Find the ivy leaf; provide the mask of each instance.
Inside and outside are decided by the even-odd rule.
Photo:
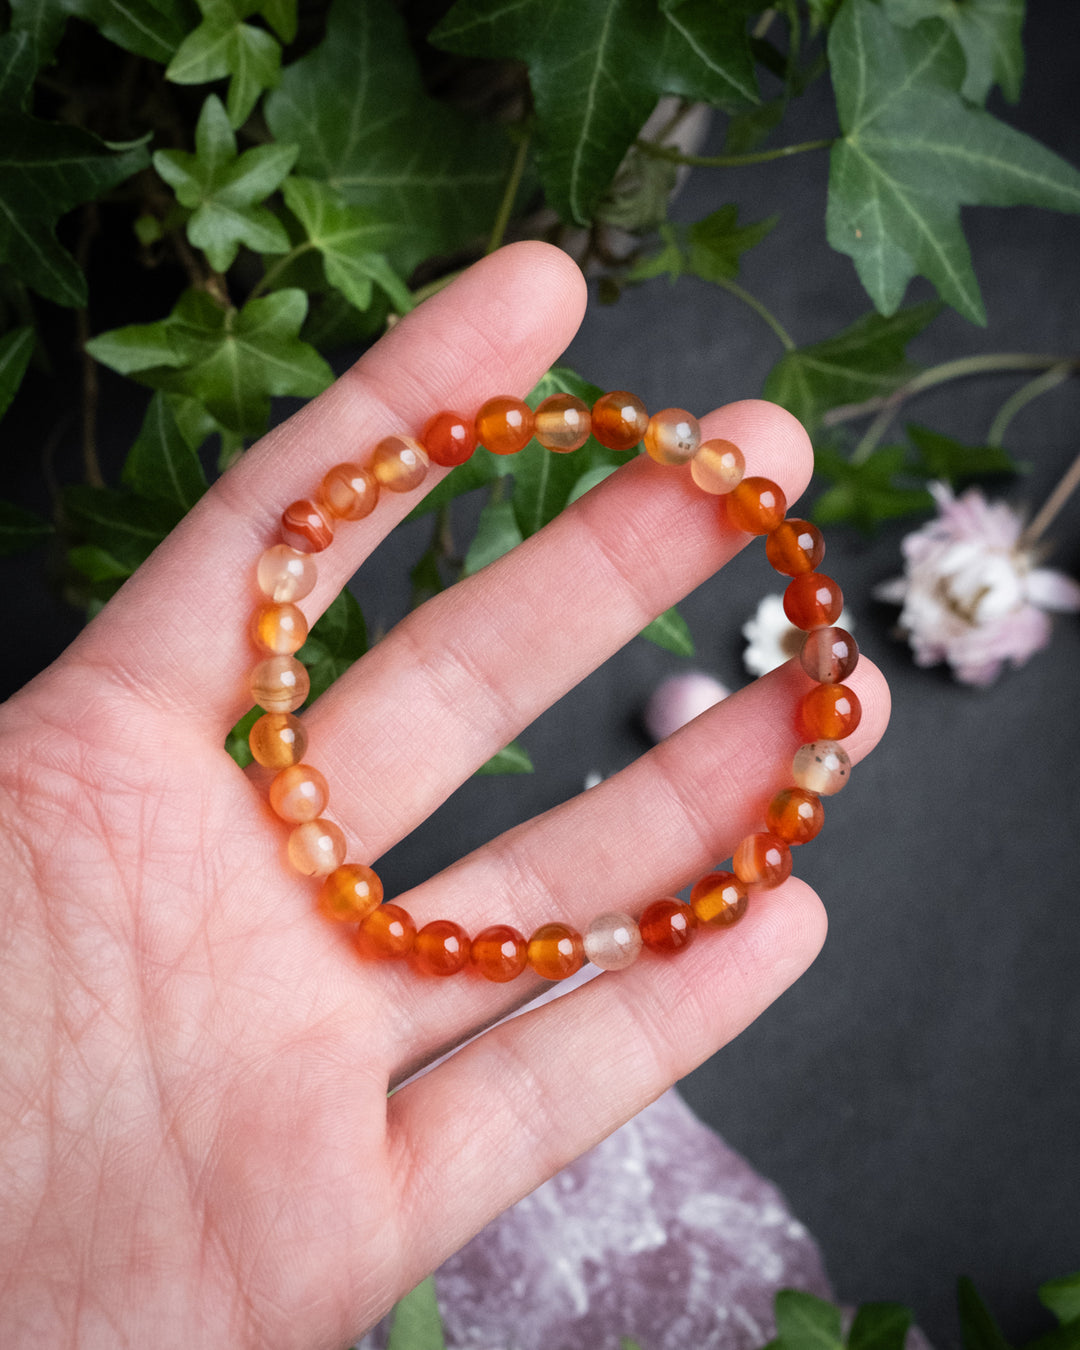
[[[119,583],[132,574],[133,568],[117,559],[105,549],[97,545],[79,545],[68,549],[68,561],[79,573],[96,586],[105,583]]]
[[[969,1278],[961,1276],[957,1289],[957,1301],[963,1350],[1012,1350],[992,1314],[983,1301]]]
[[[828,409],[888,395],[913,375],[918,368],[907,360],[905,348],[939,312],[940,306],[933,301],[911,306],[887,317],[870,312],[832,338],[787,352],[770,371],[764,386],[764,397],[778,403],[798,417],[813,437]]]
[[[25,34],[33,46],[35,67],[40,68],[49,60],[62,34],[67,16],[61,0],[9,0],[11,19],[10,32]]]
[[[1020,472],[1022,468],[1003,447],[991,445],[969,445],[919,424],[907,424],[906,432],[919,454],[920,468],[928,478],[944,480],[954,485],[970,478],[994,474],[1014,474]]]
[[[0,556],[7,556],[31,549],[53,532],[52,526],[37,514],[5,500],[0,500]]]
[[[241,436],[258,436],[266,428],[270,395],[314,396],[333,382],[332,370],[317,352],[297,337],[307,309],[307,296],[299,289],[285,289],[250,301],[240,310],[222,308],[205,291],[187,290],[170,316],[156,323],[133,325],[103,333],[86,344],[91,356],[122,374],[131,374],[152,387],[198,399],[222,427]]]
[[[791,1289],[783,1289],[777,1293],[774,1305],[778,1336],[785,1350],[842,1350],[843,1343],[841,1311],[832,1304],[807,1293]]]
[[[347,588],[338,595],[312,629],[307,640],[296,656],[307,666],[311,682],[310,702],[316,699],[368,649],[366,624],[359,603]]]
[[[23,30],[0,36],[0,262],[6,261],[20,278],[40,294],[60,305],[77,306],[86,303],[86,282],[74,258],[60,244],[55,235],[56,221],[74,206],[99,197],[143,167],[149,160],[144,146],[132,146],[116,152],[88,132],[72,126],[48,123],[31,117],[23,110],[35,72],[35,48],[31,35]]]
[[[260,707],[253,707],[232,728],[226,738],[225,749],[241,768],[245,768],[254,761],[250,747],[249,738],[251,729],[263,711]]]
[[[172,505],[113,489],[72,483],[63,489],[62,500],[65,515],[84,541],[105,551],[129,574],[139,566],[175,526],[181,515]]]
[[[662,94],[669,93],[733,108],[758,100],[747,36],[745,11],[738,5],[720,5],[704,0],[587,0],[522,0],[495,8],[486,0],[458,0],[430,35],[436,45],[468,55],[526,62],[537,116],[538,167],[550,202],[566,219],[587,225],[622,160]]]
[[[679,656],[690,657],[694,655],[695,646],[691,632],[684,618],[673,606],[653,620],[641,631],[640,635],[658,646]]]
[[[0,337],[0,418],[4,414],[15,396],[31,357],[35,341],[34,329],[28,326],[14,329]]]
[[[385,291],[399,314],[406,314],[414,305],[408,288],[388,262],[385,252],[392,240],[393,229],[365,208],[347,205],[329,185],[314,179],[293,177],[286,180],[283,190],[286,204],[303,226],[311,244],[322,256],[327,281],[334,286],[359,310],[366,310],[371,304],[373,282]]]
[[[1040,1301],[1058,1320],[1062,1324],[1080,1320],[1080,1272],[1048,1281],[1039,1286],[1038,1295]]]
[[[154,168],[173,188],[179,202],[193,212],[185,227],[192,246],[203,250],[215,271],[224,272],[232,265],[241,244],[261,253],[286,253],[291,245],[284,227],[275,215],[260,203],[278,188],[291,169],[298,151],[295,145],[268,144],[237,154],[236,139],[224,107],[216,94],[205,99],[195,132],[196,154],[179,151],[158,151],[153,157]]]
[[[534,767],[530,757],[524,748],[515,740],[498,752],[475,771],[477,775],[514,774],[526,774],[534,772]]]
[[[815,459],[818,472],[834,483],[815,501],[812,516],[819,524],[826,525],[841,522],[852,524],[869,533],[883,520],[903,517],[933,508],[933,500],[926,488],[911,486],[899,480],[909,473],[907,447],[898,445],[877,448],[863,463],[855,464],[827,446],[817,448]]]
[[[961,5],[952,0],[885,0],[885,11],[892,24],[909,28],[930,17],[944,20],[952,29],[964,52],[967,73],[960,91],[965,99],[981,107],[995,82],[999,84],[1006,98],[1014,104],[1019,97],[1024,70],[1022,31],[1026,0],[967,0]]]
[[[737,204],[729,203],[689,227],[666,225],[661,228],[662,248],[656,256],[635,265],[630,274],[631,280],[642,280],[667,273],[674,281],[686,271],[712,282],[734,279],[738,275],[741,254],[759,244],[777,223],[777,216],[739,227]]]
[[[904,1350],[908,1330],[912,1321],[912,1311],[899,1303],[887,1302],[865,1303],[858,1308],[848,1335],[847,1350]]]
[[[912,276],[925,275],[948,303],[974,322],[985,323],[985,313],[960,221],[961,205],[1031,205],[1072,212],[1080,211],[1080,173],[1039,143],[964,102],[959,90],[966,74],[963,54],[949,27],[933,19],[909,31],[895,29],[875,0],[844,0],[828,37],[830,65],[843,135],[832,148],[827,219],[828,243],[852,257],[863,284],[881,313],[894,313]]]
[[[59,0],[58,8],[78,17],[97,29],[112,42],[130,52],[166,65],[198,20],[198,11],[191,0]]]
[[[517,521],[512,501],[505,499],[488,501],[482,509],[475,534],[467,552],[463,566],[463,575],[471,575],[490,563],[503,556],[524,539]]]
[[[292,43],[296,35],[298,21],[297,8],[297,0],[262,0],[258,10],[270,25],[284,44]]]
[[[140,431],[127,457],[122,472],[122,481],[138,495],[173,506],[182,515],[192,507],[208,486],[199,459],[181,432],[168,399],[163,393],[157,392],[152,397]]]
[[[445,1350],[445,1343],[434,1280],[429,1276],[394,1306],[387,1350]]]
[[[471,120],[427,95],[400,13],[389,0],[336,0],[329,10],[325,40],[285,70],[279,88],[265,101],[266,118],[275,139],[300,144],[299,167],[306,175],[326,181],[348,204],[366,206],[395,229],[394,263],[405,273],[430,255],[451,253],[489,230],[507,176],[511,146],[503,131]]]
[[[165,71],[167,80],[185,85],[206,83],[227,76],[231,77],[227,101],[228,116],[232,126],[238,127],[246,120],[263,90],[275,87],[280,79],[281,46],[269,32],[242,21],[259,6],[243,0],[198,0],[204,19],[182,42]],[[281,142],[288,137],[276,137]]]

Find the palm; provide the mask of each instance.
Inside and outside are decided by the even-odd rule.
[[[87,1344],[160,1332],[164,1320],[196,1345],[333,1345],[347,1341],[485,1221],[628,1116],[746,1023],[806,965],[821,938],[820,912],[806,888],[791,882],[729,937],[667,965],[649,961],[491,1034],[388,1100],[388,1085],[497,1017],[520,992],[467,980],[423,981],[398,968],[359,964],[344,934],[312,917],[310,890],[282,867],[281,835],[260,794],[221,749],[224,732],[245,705],[247,572],[284,500],[301,495],[331,460],[295,446],[354,433],[372,416],[393,431],[454,400],[471,407],[488,393],[528,386],[570,335],[580,297],[565,261],[547,251],[517,249],[498,256],[402,325],[351,381],[344,381],[222,482],[62,661],[0,711],[9,903],[0,996],[7,1061],[0,1082],[0,1132],[12,1291],[0,1305],[0,1327],[24,1334],[79,1323]],[[350,857],[372,862],[560,691],[720,562],[731,547],[680,490],[643,463],[618,476],[535,540],[525,562],[510,558],[414,616],[309,712],[312,756],[331,780],[331,812],[349,834]],[[405,902],[417,917],[454,916],[468,927],[511,917],[518,926],[636,904],[680,885],[725,855],[781,772],[782,749],[755,751],[797,677],[779,671],[598,791],[514,832],[413,892]],[[742,404],[716,418],[786,485],[801,486],[806,448],[782,413]],[[500,292],[519,295],[517,338],[486,357],[447,359],[449,328],[479,331]],[[540,610],[558,604],[561,569],[576,557],[600,579],[599,611],[547,625]],[[312,615],[410,502],[391,503],[320,574]],[[860,669],[867,714],[855,752],[870,746],[883,726],[885,698],[872,670]],[[635,554],[675,517],[686,537],[635,573]],[[377,405],[394,361],[405,393],[390,414]],[[534,652],[533,634],[556,629],[548,654]],[[708,785],[717,809],[694,811],[695,794]],[[679,1029],[660,1011],[683,999]],[[651,820],[658,836],[643,853],[641,827]]]

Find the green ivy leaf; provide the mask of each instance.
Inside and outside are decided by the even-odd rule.
[[[74,258],[59,243],[54,232],[58,219],[77,204],[97,198],[145,166],[149,159],[143,146],[133,146],[114,153],[93,135],[76,127],[45,122],[28,116],[24,109],[35,71],[35,42],[27,32],[10,32],[0,38],[0,261],[7,261],[21,280],[48,299],[65,306],[77,306],[86,303],[86,282]]]
[[[206,98],[195,131],[196,154],[173,150],[154,153],[153,164],[160,176],[173,187],[179,202],[192,212],[185,226],[190,244],[203,250],[215,271],[224,272],[232,265],[241,244],[261,253],[287,253],[291,244],[282,222],[261,203],[279,187],[291,169],[298,151],[295,145],[268,144],[237,154],[236,139],[225,108],[215,94]]]
[[[330,8],[324,41],[284,71],[280,86],[266,101],[266,119],[275,138],[300,145],[299,168],[306,174],[325,181],[348,203],[365,207],[395,228],[394,263],[405,273],[430,255],[451,253],[490,230],[508,171],[511,148],[504,131],[471,120],[427,95],[401,15],[390,0],[337,0]]]
[[[40,68],[48,61],[62,34],[68,16],[61,0],[9,0],[11,17],[10,32],[25,34],[33,46],[35,67]]]
[[[828,409],[890,394],[914,374],[917,367],[907,359],[905,348],[939,312],[940,306],[934,301],[909,307],[887,317],[872,313],[864,316],[832,338],[787,352],[768,373],[763,396],[782,405],[800,419],[813,437]]]
[[[132,574],[133,568],[117,559],[105,549],[97,545],[78,545],[68,549],[68,562],[86,579],[95,584],[121,582]]]
[[[262,0],[259,11],[277,34],[283,44],[291,43],[296,36],[298,19],[297,12],[297,0]]]
[[[280,79],[281,46],[271,34],[242,20],[260,7],[249,0],[198,0],[204,21],[184,39],[164,74],[169,81],[185,85],[206,83],[227,76],[231,77],[227,101],[228,116],[233,127],[238,127],[246,120],[263,90],[275,87]],[[290,138],[277,136],[279,142]]]
[[[890,1302],[865,1303],[858,1308],[847,1337],[847,1350],[904,1350],[908,1330],[912,1321],[912,1311],[901,1304]]]
[[[774,1306],[779,1339],[785,1350],[842,1350],[843,1344],[841,1311],[832,1304],[802,1291],[783,1289],[777,1293]]]
[[[526,750],[515,740],[498,752],[475,771],[476,775],[519,774],[534,773],[534,765]]]
[[[1080,1272],[1047,1281],[1038,1287],[1038,1296],[1040,1301],[1063,1325],[1075,1321],[1080,1321]]]
[[[1011,1346],[1004,1336],[994,1317],[980,1296],[970,1278],[960,1277],[957,1288],[957,1300],[963,1350],[1011,1350]]]
[[[674,281],[686,271],[712,282],[733,279],[739,274],[741,254],[759,244],[777,223],[777,215],[743,226],[738,225],[738,205],[730,203],[687,227],[668,225],[661,227],[663,246],[658,254],[635,265],[630,274],[632,281],[666,274]]]
[[[679,656],[690,657],[694,655],[695,646],[690,629],[682,615],[673,607],[653,620],[641,631],[640,635],[658,646]]]
[[[1024,70],[1022,31],[1026,0],[966,0],[960,5],[954,0],[885,0],[885,12],[893,24],[909,28],[928,18],[939,18],[950,26],[965,53],[966,73],[961,91],[965,100],[982,106],[995,82],[999,84],[1006,98],[1015,103],[1019,97]]]
[[[433,1277],[428,1277],[395,1305],[388,1343],[387,1350],[445,1350],[445,1342]]]
[[[6,412],[16,393],[24,375],[34,348],[35,340],[34,330],[27,326],[14,329],[0,337],[0,418]]]
[[[954,485],[968,479],[994,474],[1014,474],[1021,471],[1021,467],[1003,447],[988,445],[970,445],[917,424],[907,424],[906,432],[919,454],[920,468],[928,478],[944,480]]]
[[[880,312],[893,314],[914,274],[926,275],[946,301],[974,322],[985,323],[985,313],[960,221],[961,205],[1031,205],[1072,212],[1080,211],[1080,173],[1039,143],[965,103],[959,91],[965,77],[964,57],[949,27],[934,19],[908,31],[896,29],[875,0],[844,0],[829,36],[830,65],[843,135],[832,148],[827,223],[828,243],[853,259],[861,280]]]
[[[338,595],[312,629],[305,644],[296,655],[307,666],[311,682],[310,702],[316,699],[368,649],[366,624],[359,603],[347,588]]]
[[[132,53],[166,64],[198,21],[198,9],[188,0],[59,0],[59,7],[96,28],[113,43]]]
[[[877,448],[863,463],[854,464],[829,447],[818,447],[816,451],[816,467],[819,473],[834,484],[816,500],[812,514],[814,520],[823,525],[842,522],[852,524],[869,533],[881,522],[928,510],[933,507],[933,500],[926,488],[909,485],[902,480],[910,474],[907,447],[897,445]]]
[[[52,526],[37,514],[5,500],[0,500],[0,556],[8,556],[28,550],[40,543],[53,532]]]
[[[122,472],[122,481],[140,496],[172,506],[183,515],[192,507],[208,486],[200,461],[180,430],[168,398],[158,391],[152,397],[140,431],[127,457]]]
[[[263,712],[262,708],[254,707],[247,712],[234,726],[227,735],[225,745],[226,750],[241,768],[246,768],[254,759],[250,748],[249,737],[251,729]]]
[[[65,487],[62,494],[63,509],[68,520],[84,541],[105,551],[127,575],[139,566],[176,525],[182,513],[166,502],[154,501],[114,489],[73,483]]]
[[[481,512],[476,531],[465,558],[463,566],[463,575],[471,575],[490,563],[503,556],[524,540],[517,521],[512,501],[505,499],[487,501]]]

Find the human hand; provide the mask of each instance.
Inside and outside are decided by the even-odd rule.
[[[221,744],[246,706],[253,562],[276,537],[282,506],[308,492],[329,466],[449,405],[470,410],[491,394],[527,391],[572,336],[585,300],[580,275],[560,252],[522,244],[490,257],[404,320],[331,389],[269,435],[220,480],[59,661],[0,709],[0,846],[5,884],[0,984],[0,1344],[307,1347],[343,1345],[497,1213],[620,1124],[746,1026],[811,962],[824,936],[823,908],[796,878],[755,898],[744,921],[670,961],[651,956],[490,1032],[388,1098],[387,1088],[517,1004],[523,985],[420,978],[398,964],[360,962],[345,933],[313,913],[311,884],[284,867],[282,825]],[[539,712],[739,549],[747,538],[717,524],[716,505],[678,473],[636,458],[518,549],[409,616],[306,712],[311,761],[325,773],[351,861],[376,862]],[[603,909],[636,909],[700,876],[760,822],[763,804],[785,781],[795,741],[790,712],[807,678],[787,666],[728,699],[611,780],[485,846],[399,899],[419,921],[452,917],[471,931],[500,920],[525,930],[557,917],[583,926]],[[806,435],[784,411],[751,401],[710,414],[705,430],[740,443],[754,471],[775,478],[794,500],[813,464]],[[372,516],[340,530],[304,610],[311,621],[416,499],[387,493]],[[881,736],[889,703],[882,679],[865,659],[851,678],[865,713],[848,746],[857,761]]]

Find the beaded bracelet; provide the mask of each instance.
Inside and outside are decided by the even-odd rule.
[[[405,958],[421,973],[446,977],[467,969],[500,984],[528,970],[549,980],[565,979],[589,961],[603,970],[625,969],[644,949],[671,954],[688,947],[699,928],[728,928],[744,916],[751,890],[776,887],[792,873],[791,848],[815,838],[824,823],[821,796],[837,793],[847,780],[851,760],[838,742],[857,728],[862,712],[856,694],[842,683],[856,666],[859,651],[851,635],[834,625],[842,610],[842,593],[834,581],[816,571],[825,551],[821,531],[809,521],[785,518],[786,497],[778,485],[763,477],[744,477],[744,455],[731,441],[702,439],[698,420],[682,409],[667,409],[650,417],[641,399],[623,390],[602,395],[591,409],[572,394],[556,394],[533,410],[520,399],[504,395],[487,401],[472,420],[446,410],[433,416],[418,439],[396,434],[379,441],[368,464],[342,463],[331,468],[312,497],[292,503],[283,513],[281,541],[262,553],[255,572],[263,599],[253,617],[250,635],[262,655],[249,680],[254,701],[265,711],[250,731],[250,747],[257,763],[277,771],[268,791],[272,811],[292,826],[286,853],[294,871],[321,879],[317,907],[331,920],[356,925],[355,944],[362,955],[376,959]],[[722,515],[741,532],[766,536],[766,554],[775,571],[791,578],[784,597],[786,616],[805,633],[799,661],[815,684],[796,707],[796,726],[807,741],[794,754],[790,785],[774,796],[766,811],[766,830],[746,835],[734,852],[730,870],[711,871],[692,887],[688,904],[667,896],[651,902],[637,919],[619,912],[600,915],[583,934],[561,922],[545,923],[528,938],[508,924],[486,927],[472,938],[454,921],[436,920],[418,928],[405,909],[384,901],[381,881],[368,865],[347,861],[342,829],[323,816],[329,797],[326,778],[304,760],[308,734],[295,713],[310,692],[307,670],[293,655],[307,639],[307,623],[295,602],[310,594],[317,578],[313,555],[329,546],[339,523],[363,519],[375,509],[381,490],[407,493],[419,487],[431,462],[449,468],[466,461],[479,443],[498,456],[517,453],[534,437],[551,452],[568,453],[580,447],[591,433],[604,447],[630,451],[643,441],[648,456],[663,465],[685,465],[701,490],[720,497]]]

